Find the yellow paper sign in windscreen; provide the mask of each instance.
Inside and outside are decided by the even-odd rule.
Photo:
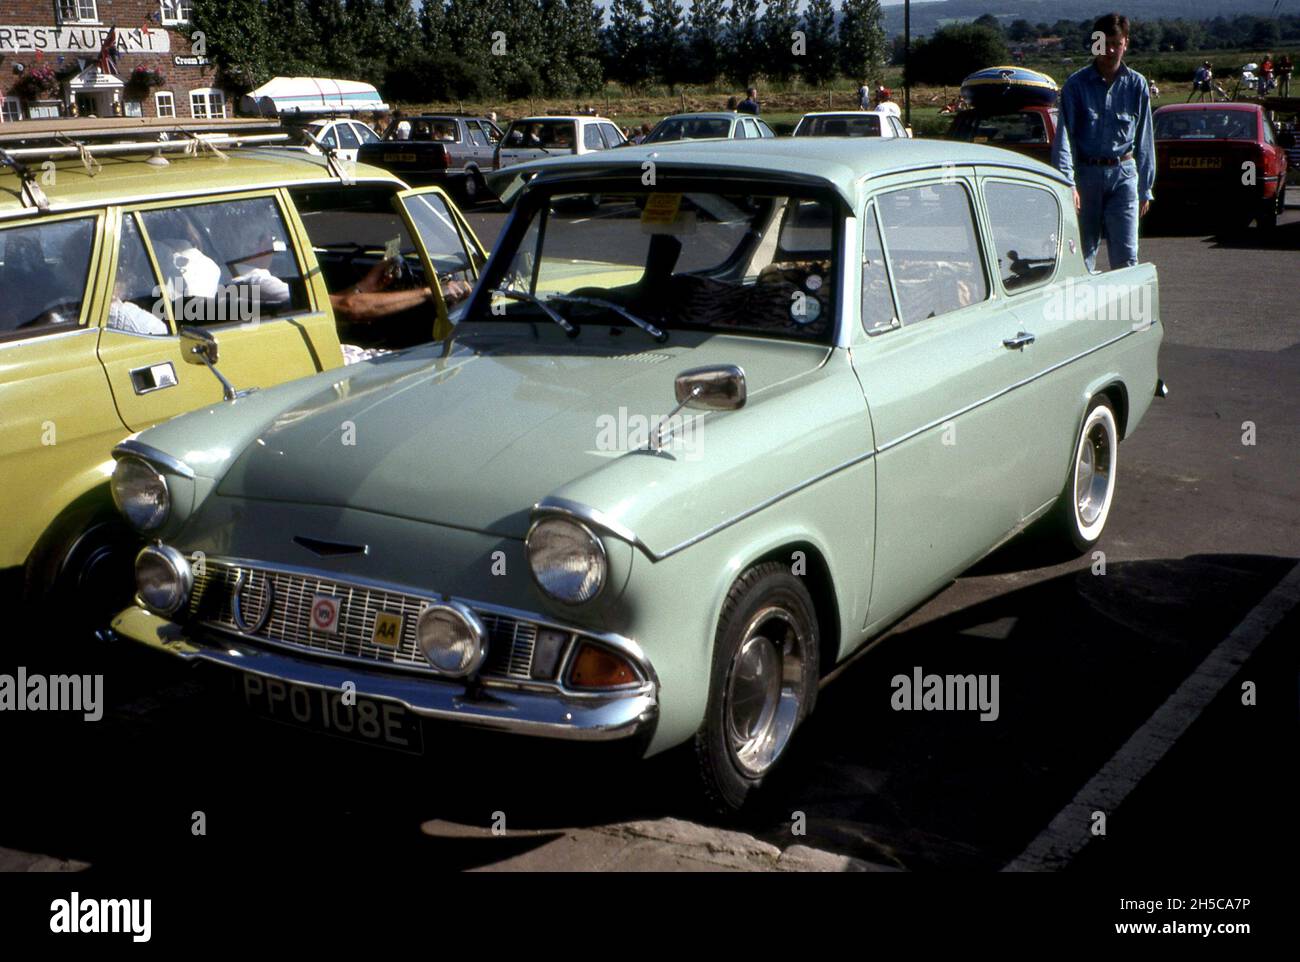
[[[653,193],[648,196],[641,217],[642,224],[669,225],[673,224],[678,212],[683,195],[679,193]]]

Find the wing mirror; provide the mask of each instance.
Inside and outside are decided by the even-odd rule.
[[[718,365],[688,370],[680,373],[675,380],[675,392],[679,410],[683,407],[702,410],[726,411],[739,409],[745,405],[747,398],[747,387],[745,374],[738,365]]]
[[[206,365],[222,385],[224,400],[234,400],[247,395],[250,391],[237,391],[217,368],[216,364],[219,358],[219,348],[217,338],[209,331],[201,327],[186,326],[181,329],[180,338],[183,358],[187,363]]]

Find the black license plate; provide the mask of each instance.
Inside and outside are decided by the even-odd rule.
[[[346,704],[343,692],[312,688],[244,672],[235,672],[235,684],[238,694],[249,711],[261,718],[330,735],[351,741],[422,754],[422,730],[419,717],[403,706],[394,702],[356,695],[354,704]]]

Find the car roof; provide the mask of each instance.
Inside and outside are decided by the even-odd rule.
[[[1239,102],[1199,103],[1170,104],[1157,108],[1156,113],[1171,112],[1190,112],[1212,110],[1230,110],[1257,113],[1263,108],[1258,104]]]
[[[854,110],[848,110],[844,111],[816,111],[805,113],[802,117],[852,117],[868,115],[877,116],[884,116],[878,111]]]
[[[749,174],[758,179],[784,179],[819,182],[835,190],[846,202],[856,206],[860,187],[866,179],[908,170],[956,165],[982,165],[1012,168],[1067,183],[1061,172],[1028,156],[990,146],[960,142],[903,138],[857,138],[850,145],[845,138],[801,138],[783,137],[740,141],[715,139],[678,141],[623,147],[590,155],[550,158],[506,168],[505,179],[533,172],[576,173],[584,169],[603,172],[641,171],[644,162],[653,161],[660,167],[685,165],[705,176],[715,173]]]
[[[735,111],[699,111],[697,112],[686,112],[673,114],[663,118],[662,122],[677,119],[726,119],[730,120],[753,115],[745,114]]]
[[[50,212],[130,202],[147,202],[168,197],[191,197],[276,186],[340,182],[329,173],[325,158],[303,152],[270,148],[223,149],[225,160],[210,154],[191,156],[180,153],[169,154],[167,166],[152,166],[140,155],[109,155],[97,159],[100,168],[92,178],[78,158],[56,159],[54,184],[40,184],[50,203]],[[11,168],[0,168],[0,220],[37,213],[22,203],[19,177]],[[368,165],[356,164],[355,176],[358,181],[381,181],[402,185],[402,181],[391,173]],[[28,167],[40,174],[44,168],[34,161]]]
[[[538,123],[548,121],[582,121],[614,123],[604,116],[590,115],[541,115],[518,118],[510,123]]]

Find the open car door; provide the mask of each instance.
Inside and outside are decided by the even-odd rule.
[[[398,192],[394,201],[416,245],[431,287],[436,293],[435,301],[437,314],[433,335],[435,340],[441,340],[451,334],[457,303],[448,305],[443,288],[451,280],[462,281],[473,287],[486,260],[486,253],[471,228],[455,205],[440,187],[430,186]]]

